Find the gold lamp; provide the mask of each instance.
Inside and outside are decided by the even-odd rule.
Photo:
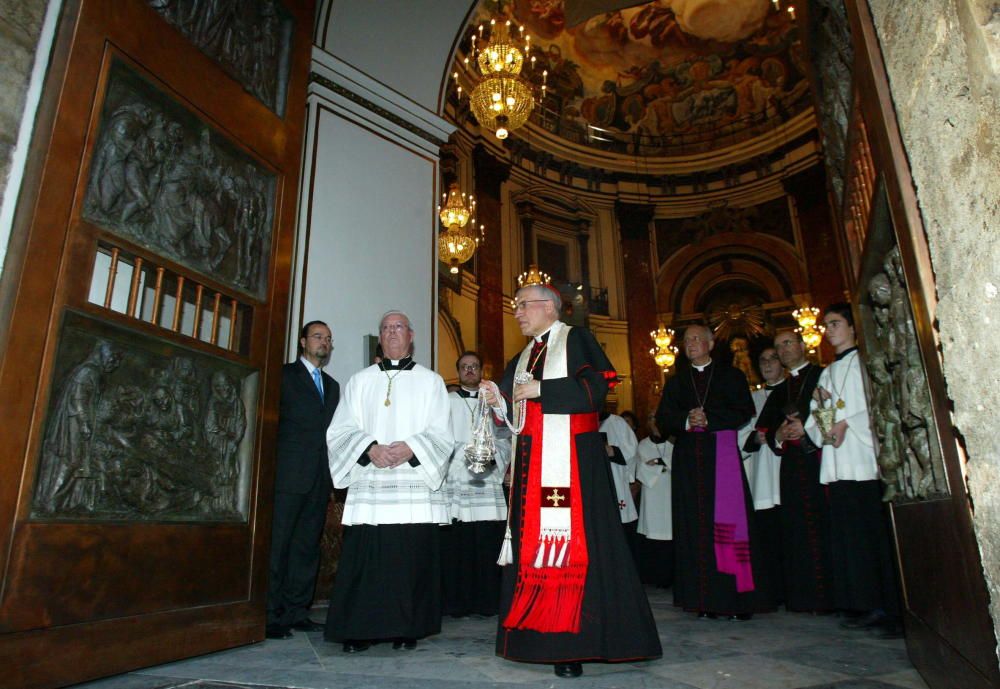
[[[810,353],[813,353],[820,344],[826,327],[818,324],[819,309],[815,307],[804,306],[801,308],[793,311],[792,314],[800,326],[794,330],[802,336],[803,341]]]
[[[474,218],[476,203],[473,197],[460,192],[458,184],[453,182],[444,197],[445,207],[438,206],[440,221],[445,228],[439,235],[438,247],[440,260],[449,265],[449,271],[453,274],[459,274],[461,264],[469,260],[474,254],[483,236],[484,226],[480,224],[477,232]]]
[[[663,323],[659,323],[657,330],[649,332],[655,346],[650,350],[650,354],[658,366],[665,372],[675,364],[678,347],[671,345],[675,334],[673,329],[667,329]]]
[[[474,115],[481,126],[493,129],[498,139],[506,139],[511,130],[521,127],[527,120],[534,106],[535,101],[532,86],[521,74],[525,59],[530,53],[530,36],[525,35],[523,26],[517,28],[518,39],[513,38],[512,21],[492,19],[487,45],[482,49],[478,48],[479,42],[483,37],[485,26],[481,24],[471,37],[470,54],[465,60],[467,69],[472,56],[478,65],[480,76],[470,95],[470,105]],[[543,71],[542,97],[546,88],[547,71]],[[452,74],[457,86],[460,75],[456,72]],[[533,66],[536,59],[531,56],[530,61]],[[458,86],[459,98],[462,89]],[[523,45],[523,51],[517,45]]]

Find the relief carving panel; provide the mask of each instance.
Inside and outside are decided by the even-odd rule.
[[[95,146],[93,150],[83,210],[84,219],[146,247],[182,265],[261,299],[266,294],[277,178],[223,136],[122,63],[116,60],[111,67]]]
[[[147,0],[148,5],[206,54],[215,61],[247,91],[280,116],[284,116],[289,70],[289,55],[294,24],[291,16],[277,0]]]
[[[93,319],[74,312],[67,312],[60,335],[31,511],[32,517],[83,520],[245,521],[253,444],[258,376],[253,370]]]
[[[874,321],[873,336],[868,338],[867,366],[872,389],[871,412],[874,430],[879,440],[878,460],[885,485],[884,501],[934,498],[947,495],[948,491],[927,378],[920,353],[898,246],[894,246],[882,256],[881,269],[870,277],[867,283],[867,305]]]

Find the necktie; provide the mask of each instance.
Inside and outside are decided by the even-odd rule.
[[[323,386],[321,377],[321,373],[319,369],[313,369],[313,376],[314,382],[319,393],[321,399],[325,398],[324,397]]]

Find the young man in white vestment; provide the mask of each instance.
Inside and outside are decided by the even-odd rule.
[[[881,497],[881,488],[861,361],[857,347],[853,315],[849,303],[839,303],[828,306],[824,313],[825,336],[836,352],[836,358],[822,373],[813,396],[812,409],[831,406],[835,409],[834,424],[826,438],[818,425],[814,414],[810,414],[804,428],[814,443],[823,446],[819,481],[828,488],[831,518],[830,533],[835,606],[842,610],[860,614],[841,623],[845,627],[871,630],[886,638],[899,638],[902,634],[892,555],[893,549]]]
[[[615,414],[602,415],[602,420],[598,430],[606,436],[606,450],[614,483],[619,513],[633,559],[638,564],[637,520],[639,515],[631,488],[636,483],[636,469],[638,442],[634,431],[624,418]]]
[[[758,356],[758,368],[765,385],[751,392],[755,407],[755,417],[740,431],[740,446],[743,452],[744,463],[753,501],[763,565],[767,569],[774,606],[784,603],[781,537],[780,459],[769,446],[766,439],[767,429],[759,424],[760,414],[772,390],[784,380],[785,372],[776,349],[768,346]]]
[[[441,631],[440,525],[449,523],[447,502],[442,486],[454,444],[450,423],[450,406],[443,378],[412,360],[413,331],[408,317],[400,311],[390,311],[381,318],[379,340],[386,358],[351,377],[326,435],[333,486],[348,489],[343,518],[343,548],[326,623],[325,640],[341,642],[347,654],[366,650],[374,641],[391,640],[395,649],[414,649],[418,639]]]
[[[655,421],[655,414],[651,413],[648,418],[649,435],[639,442],[637,453],[636,476],[641,486],[641,493],[637,531],[639,535],[640,571],[644,583],[656,585],[661,588],[669,588],[673,581],[674,560],[673,555],[672,502],[671,494],[672,488],[671,475],[673,444],[670,439],[661,437]]]
[[[464,453],[472,438],[472,426],[477,417],[482,366],[478,353],[467,351],[461,355],[456,364],[460,387],[448,395],[451,408],[451,425],[455,442],[446,480],[446,492],[451,524],[442,528],[442,589],[443,613],[457,618],[473,614],[488,616],[497,615],[499,602],[501,569],[496,561],[504,539],[507,512],[507,504],[503,490],[503,479],[510,461],[511,445],[507,428],[498,429],[487,406],[487,427],[492,435],[496,453],[484,472],[474,474]]]

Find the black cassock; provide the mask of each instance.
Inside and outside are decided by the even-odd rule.
[[[786,441],[781,449],[776,446],[775,432],[793,408],[804,424],[810,414],[810,401],[822,371],[821,367],[809,364],[774,388],[762,409],[757,425],[767,428],[767,443],[781,459],[780,470],[782,565],[786,609],[798,611],[824,611],[834,608],[832,581],[830,575],[829,504],[826,492],[819,481],[820,452],[806,435],[799,441]],[[755,440],[755,434],[747,442],[748,447]]]
[[[735,576],[718,571],[715,554],[714,533],[716,462],[716,431],[737,430],[753,417],[755,409],[744,373],[730,366],[713,360],[701,373],[691,366],[682,367],[667,381],[656,415],[658,427],[663,435],[675,435],[672,473],[673,528],[675,555],[674,604],[686,610],[726,615],[744,614],[769,610],[770,595],[757,595],[766,591],[768,586],[759,554],[754,546],[756,539],[753,517],[753,504],[742,461],[738,462],[748,526],[751,561],[755,586],[753,591],[737,592]],[[702,405],[708,420],[707,432],[685,431],[689,411]]]
[[[502,625],[511,605],[517,578],[522,524],[521,510],[528,473],[532,436],[519,435],[515,449],[511,495],[511,528],[513,539],[514,563],[503,567],[496,654],[517,661],[553,663],[596,660],[625,661],[658,658],[662,653],[656,626],[622,529],[616,495],[604,443],[596,430],[575,435],[584,524],[589,562],[584,585],[580,630],[576,633],[507,629]],[[615,375],[612,366],[590,331],[573,327],[567,339],[567,378],[543,379],[540,401],[543,414],[585,414],[602,411],[608,388],[608,374]],[[510,412],[516,356],[507,366],[500,389],[507,399]],[[534,368],[535,378],[541,378],[545,356],[545,349]]]

